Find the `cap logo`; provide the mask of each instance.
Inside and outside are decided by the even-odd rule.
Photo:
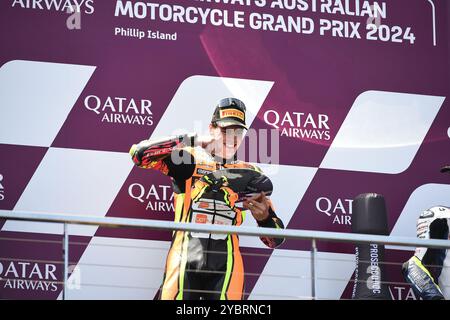
[[[244,121],[245,117],[244,113],[240,110],[236,109],[226,109],[224,110],[220,110],[220,116],[221,120],[223,118],[233,117],[238,118],[243,121]]]

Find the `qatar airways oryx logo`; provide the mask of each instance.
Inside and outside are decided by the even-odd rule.
[[[2,183],[3,179],[3,175],[1,174],[0,174],[0,201],[3,201],[5,198],[4,192],[4,188]]]
[[[345,199],[337,198],[337,199],[326,197],[319,197],[316,201],[316,210],[328,216],[332,220],[332,224],[345,225],[351,225],[352,205],[353,199]]]
[[[330,128],[328,124],[329,118],[327,114],[318,114],[316,115],[311,113],[297,112],[286,112],[282,113],[275,110],[267,110],[264,114],[264,121],[269,125],[281,131],[280,135],[287,137],[314,140],[327,141],[331,139],[330,132]]]
[[[151,110],[152,103],[151,100],[143,99],[138,100],[133,98],[117,97],[101,97],[94,95],[87,95],[84,100],[84,105],[86,109],[101,117],[101,122],[105,122],[117,124],[126,124],[146,126],[153,126],[153,114]]]
[[[27,9],[41,10],[56,11],[74,13],[84,13],[89,15],[94,13],[94,0],[14,0],[10,6]]]
[[[0,263],[0,270],[1,288],[6,289],[25,290],[53,292],[58,291],[56,272],[56,265],[52,264],[45,264],[16,261],[12,261],[8,263]]]
[[[132,198],[141,203],[146,204],[146,210],[158,213],[170,213],[174,212],[173,198],[174,196],[171,186],[167,185],[157,185],[153,184],[149,186],[145,186],[139,183],[134,183],[129,186],[128,191],[128,195]]]

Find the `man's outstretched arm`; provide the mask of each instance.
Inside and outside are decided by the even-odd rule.
[[[144,140],[137,144],[133,144],[129,151],[133,161],[136,165],[142,168],[159,170],[166,175],[171,175],[171,169],[175,169],[176,165],[185,164],[193,165],[194,160],[190,156],[187,161],[176,163],[171,159],[174,153],[177,152],[177,159],[180,160],[184,159],[182,148],[189,146],[193,146],[195,141],[196,135],[183,135],[157,140]]]

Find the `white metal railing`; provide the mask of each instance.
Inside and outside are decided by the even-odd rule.
[[[426,240],[414,238],[359,234],[286,229],[261,228],[253,227],[212,225],[189,223],[179,223],[167,221],[137,219],[65,214],[55,214],[36,212],[28,212],[0,210],[0,218],[6,219],[39,222],[60,223],[64,225],[63,232],[64,287],[63,292],[63,300],[67,297],[67,289],[69,246],[69,240],[68,225],[74,224],[81,225],[89,225],[107,227],[115,227],[140,228],[158,230],[172,230],[227,234],[235,234],[260,237],[262,236],[303,240],[311,240],[311,287],[312,299],[315,299],[316,291],[316,280],[315,267],[317,251],[316,241],[323,241],[354,243],[377,244],[400,246],[413,247],[443,248],[450,249],[450,240]]]

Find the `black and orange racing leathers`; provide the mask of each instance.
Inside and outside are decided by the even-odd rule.
[[[130,149],[130,154],[135,164],[142,168],[156,169],[172,178],[174,193],[175,221],[212,224],[233,225],[237,226],[241,225],[246,213],[234,205],[239,196],[229,187],[222,186],[213,192],[208,186],[208,179],[200,179],[213,171],[231,168],[245,168],[260,171],[258,167],[242,161],[227,162],[218,160],[200,146],[194,146],[195,135],[185,135],[159,141],[144,140]],[[177,231],[173,233],[171,246],[167,257],[160,299],[167,300],[191,300],[195,299],[224,300],[239,300],[243,298],[244,284],[244,275],[243,262],[239,247],[239,237],[235,235],[201,233]],[[258,223],[259,227],[284,228],[282,221],[276,215],[272,204],[269,199],[270,208],[267,220]],[[260,237],[262,241],[269,247],[274,248],[280,245],[284,239]]]

